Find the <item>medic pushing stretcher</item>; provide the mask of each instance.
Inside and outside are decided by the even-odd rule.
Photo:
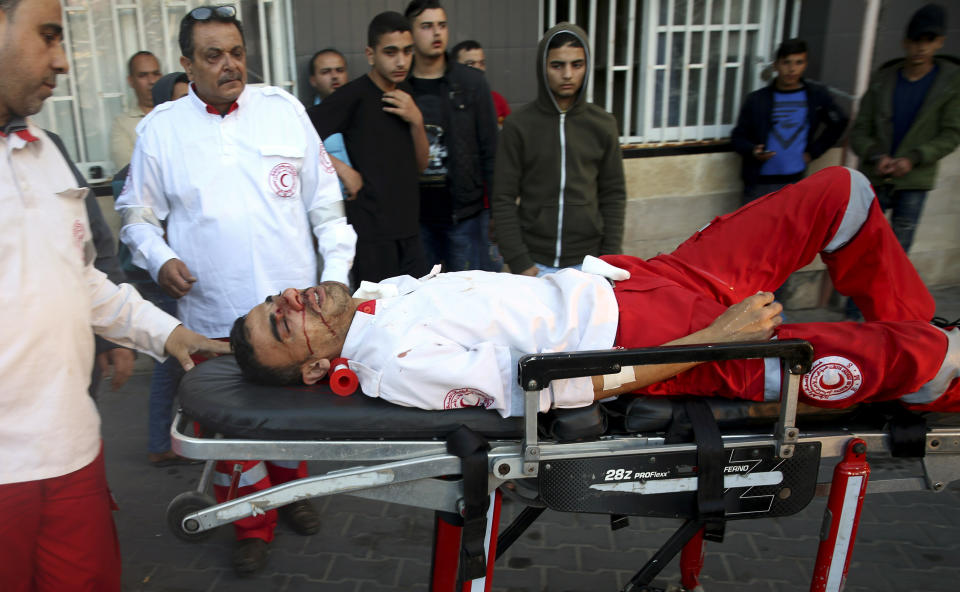
[[[543,505],[559,511],[682,517],[687,521],[626,589],[641,590],[684,544],[684,587],[695,589],[700,539],[720,540],[725,520],[786,515],[801,510],[817,491],[819,461],[845,457],[851,467],[869,452],[907,447],[924,458],[925,477],[896,486],[935,489],[956,478],[944,455],[960,452],[960,429],[923,427],[906,445],[887,432],[888,414],[875,425],[832,427],[809,431],[797,423],[798,402],[837,408],[864,402],[895,401],[896,409],[955,411],[960,399],[960,331],[932,326],[933,301],[890,230],[864,177],[847,169],[833,167],[712,222],[673,252],[647,261],[625,256],[603,258],[614,284],[601,276],[567,270],[541,279],[471,272],[389,280],[378,287],[380,298],[353,298],[335,283],[272,297],[234,325],[233,346],[242,373],[257,382],[318,383],[338,357],[346,358],[366,397],[326,397],[312,389],[262,386],[243,378],[230,358],[208,362],[187,375],[181,388],[183,413],[227,438],[211,441],[186,435],[182,419],[174,429],[174,450],[192,458],[347,459],[378,464],[334,471],[216,505],[198,493],[186,493],[173,502],[167,514],[174,531],[185,539],[202,536],[213,527],[308,496],[345,493],[436,509],[438,541],[456,540],[454,554],[439,545],[434,563],[433,590],[448,590],[490,574],[497,551],[495,515],[503,482],[533,483],[533,509],[500,537],[501,548],[513,541]],[[853,297],[868,321],[864,323],[780,324],[780,307],[768,293],[820,253],[838,290]],[[777,425],[736,426],[730,415],[757,417],[756,406],[743,412],[744,403],[709,399],[685,403],[679,416],[668,398],[626,396],[600,406],[593,401],[627,393],[717,397],[775,404]],[[819,590],[839,590],[846,569],[841,556],[838,566],[826,565]],[[834,540],[852,542],[856,519],[835,523]],[[764,507],[746,507],[739,493],[752,489]],[[745,458],[756,468],[739,475]],[[839,554],[822,552],[828,562]]]

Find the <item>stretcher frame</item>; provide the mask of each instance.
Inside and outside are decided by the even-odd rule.
[[[265,440],[197,437],[189,434],[189,418],[178,412],[171,429],[173,450],[184,457],[207,460],[196,490],[178,495],[168,507],[167,520],[176,535],[185,540],[202,540],[220,526],[303,499],[340,493],[437,511],[432,591],[489,590],[496,556],[500,497],[498,487],[509,481],[535,480],[549,463],[573,459],[586,461],[697,452],[697,443],[670,444],[660,435],[636,434],[603,436],[587,441],[558,443],[538,436],[539,391],[555,379],[617,373],[623,365],[630,365],[780,357],[782,381],[779,420],[767,434],[733,432],[720,434],[724,451],[772,446],[780,459],[790,459],[799,446],[817,444],[821,463],[841,464],[864,460],[867,455],[888,454],[895,448],[890,432],[882,429],[855,431],[838,428],[807,432],[796,426],[800,376],[809,369],[814,355],[808,342],[794,340],[737,344],[682,346],[589,352],[532,355],[522,358],[518,366],[518,381],[526,391],[522,439],[489,441],[486,490],[491,499],[486,549],[486,577],[469,582],[456,568],[461,542],[458,526],[439,517],[464,515],[466,505],[460,458],[448,452],[445,440]],[[840,579],[815,578],[811,590],[840,590],[853,543],[863,493],[926,490],[938,492],[960,477],[960,427],[927,428],[923,444],[922,475],[870,481],[864,476],[855,518],[847,521],[848,532],[839,534],[843,548],[842,572],[820,564],[839,561],[836,532],[814,573],[841,573]],[[207,496],[216,460],[322,461],[356,466],[335,469],[218,504]],[[681,567],[684,589],[698,589],[697,575],[702,564],[702,522],[688,520],[624,590],[656,590],[648,586],[658,572],[682,547]],[[847,481],[836,478],[816,482],[815,495],[827,495]],[[514,541],[528,524],[513,529],[501,546]]]

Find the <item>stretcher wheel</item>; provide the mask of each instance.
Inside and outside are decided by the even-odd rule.
[[[188,515],[216,504],[215,500],[209,495],[193,491],[187,491],[176,496],[169,504],[166,513],[167,524],[175,536],[182,540],[189,542],[198,542],[206,539],[213,535],[216,529],[192,532],[183,527],[183,519]]]

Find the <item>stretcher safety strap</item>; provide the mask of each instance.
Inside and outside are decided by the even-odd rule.
[[[715,419],[707,403],[699,399],[692,399],[685,402],[685,408],[694,432],[694,440],[697,444],[697,502],[698,520],[704,524],[704,539],[716,542],[722,542],[725,528],[725,505],[723,495],[723,468],[725,464],[723,441]]]
[[[482,436],[462,424],[458,429],[447,437],[447,452],[461,458],[462,468],[464,499],[463,526],[459,569],[461,582],[484,577],[486,573],[486,554],[484,543],[486,532],[486,513],[489,497],[487,493],[488,459],[489,443]]]

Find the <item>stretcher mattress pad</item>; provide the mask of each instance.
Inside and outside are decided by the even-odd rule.
[[[206,429],[233,438],[249,438],[279,440],[368,439],[409,439],[442,438],[464,424],[491,439],[516,439],[522,437],[522,417],[504,418],[494,411],[476,408],[436,411],[430,411],[401,406],[364,395],[359,391],[347,398],[334,395],[326,382],[314,386],[284,387],[258,385],[244,380],[233,356],[222,356],[200,364],[184,376],[179,388],[180,407],[189,418],[198,422]]]

